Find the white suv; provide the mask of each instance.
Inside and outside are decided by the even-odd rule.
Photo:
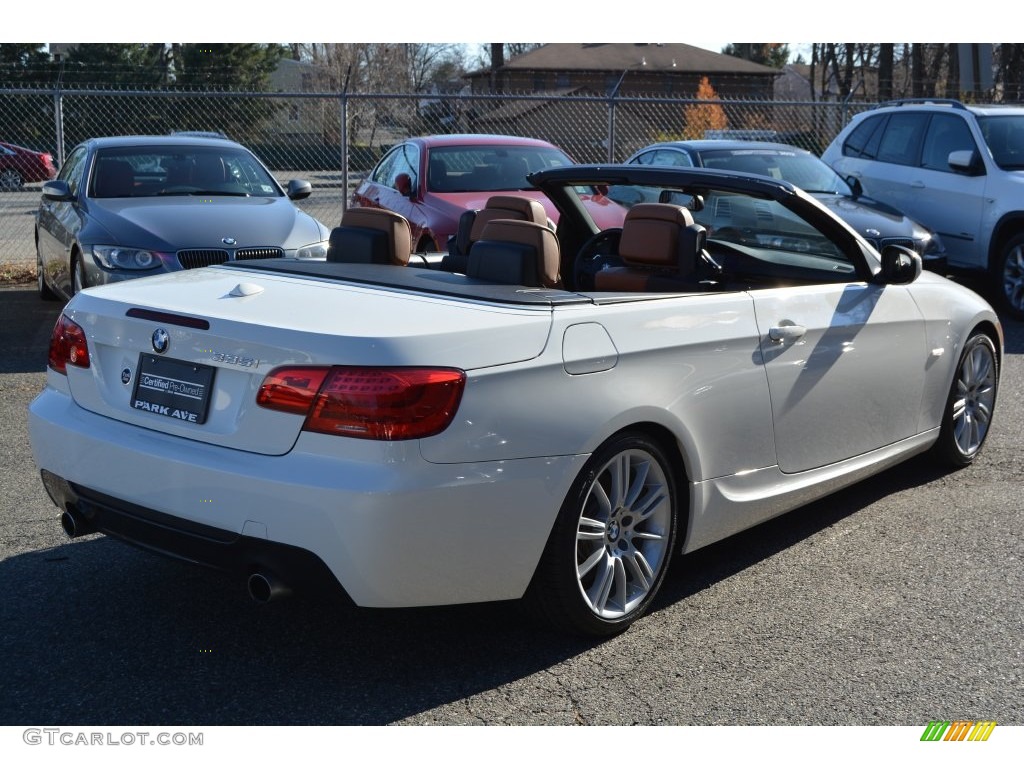
[[[890,204],[940,234],[945,245],[950,269],[989,270],[1001,309],[1019,319],[1024,319],[1024,107],[966,105],[958,101],[910,99],[886,103],[855,116],[821,155],[843,177],[855,176],[869,196]]]

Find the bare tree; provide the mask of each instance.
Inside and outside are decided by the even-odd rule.
[[[881,43],[879,47],[878,82],[878,96],[881,101],[892,100],[894,92],[894,55],[895,45],[892,43]]]

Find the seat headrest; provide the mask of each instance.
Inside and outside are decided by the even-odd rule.
[[[343,214],[340,226],[331,232],[327,261],[353,263],[375,263],[407,266],[411,253],[411,229],[408,221],[399,214],[381,209],[369,208],[350,208]]]
[[[134,168],[129,162],[122,160],[102,159],[98,166],[95,187],[95,193],[97,197],[122,197],[131,195],[134,187]]]
[[[680,237],[687,237],[682,233],[695,224],[691,214],[686,208],[660,203],[644,203],[635,205],[628,211],[624,221],[619,246],[619,254],[626,264],[641,266],[679,268]]]
[[[530,221],[498,219],[488,223],[484,229],[483,235],[471,248],[466,272],[467,276],[503,283],[548,288],[561,287],[559,246],[554,233],[546,226]]]
[[[194,182],[199,184],[210,183],[216,184],[224,182],[226,178],[225,166],[222,158],[216,155],[204,154],[198,154],[195,159],[195,167],[193,173],[193,178]]]
[[[529,198],[506,195],[497,195],[489,198],[484,209],[477,211],[470,230],[469,237],[470,244],[480,239],[487,224],[494,220],[500,219],[509,220],[521,220],[546,225],[547,219],[546,211],[538,201]]]

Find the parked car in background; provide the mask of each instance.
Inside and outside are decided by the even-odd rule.
[[[173,136],[132,136],[89,139],[72,150],[56,180],[44,184],[35,230],[39,291],[42,298],[71,297],[83,288],[127,279],[239,260],[282,257],[325,258],[330,229],[292,203],[311,195],[310,183],[292,179],[284,190],[253,153],[235,142],[213,138]]]
[[[821,157],[842,175],[856,177],[870,196],[895,206],[942,235],[951,268],[987,273],[999,310],[1024,320],[1024,106],[968,105],[949,99],[907,99],[886,103],[855,116],[824,151]]]
[[[16,145],[0,141],[0,191],[15,191],[21,189],[24,184],[44,181],[55,178],[57,173],[51,153],[40,152]]]
[[[522,137],[480,134],[426,136],[408,139],[390,149],[355,191],[351,201],[351,207],[376,207],[397,212],[410,222],[415,251],[420,252],[440,252],[448,250],[448,238],[456,234],[463,212],[484,208],[487,200],[495,194],[510,194],[537,200],[543,204],[548,217],[556,224],[559,214],[552,204],[526,180],[527,174],[549,168],[569,165],[574,162],[563,150],[545,141]],[[604,226],[620,226],[625,212],[605,197],[593,193],[582,201],[593,217]]]
[[[531,609],[568,631],[603,637],[624,630],[652,605],[674,559],[926,452],[943,467],[963,467],[977,460],[995,415],[1003,330],[989,304],[967,288],[922,269],[919,255],[895,244],[878,251],[830,210],[785,180],[697,168],[565,165],[535,172],[530,177],[561,216],[556,232],[534,221],[493,220],[472,247],[464,275],[413,258],[408,223],[390,210],[348,209],[325,261],[292,258],[237,262],[85,290],[65,306],[51,337],[45,390],[29,406],[29,432],[35,462],[69,536],[101,532],[149,549],[228,570],[261,602],[322,584],[361,607],[390,608],[523,599]],[[621,227],[601,231],[584,206],[592,189],[611,185],[658,190],[663,203],[634,204]],[[698,223],[704,213],[718,222],[756,210],[752,231],[740,242]],[[587,287],[576,278],[596,254],[609,259]],[[92,577],[83,563],[75,587],[88,592],[112,577]]]
[[[719,170],[747,172],[787,181],[803,189],[849,224],[878,249],[890,244],[897,244],[912,248],[922,257],[925,268],[942,273],[946,270],[945,250],[941,238],[924,226],[912,220],[892,206],[872,199],[865,195],[858,182],[849,183],[811,152],[783,143],[712,139],[708,140],[674,141],[655,144],[637,151],[627,162],[631,164],[713,168]]]

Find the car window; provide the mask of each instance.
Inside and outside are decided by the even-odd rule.
[[[429,154],[428,190],[434,192],[498,191],[511,191],[533,188],[527,179],[527,174],[547,168],[571,165],[572,161],[564,152],[553,147],[485,145],[473,145],[461,147],[434,147]]]
[[[57,177],[58,179],[66,181],[72,194],[77,195],[81,183],[87,152],[84,147],[77,147],[66,160]]]
[[[690,157],[689,153],[680,150],[667,148],[660,148],[654,150],[643,152],[631,160],[629,164],[677,167],[694,167],[694,164]]]
[[[370,180],[375,183],[387,186],[391,186],[389,180],[393,181],[394,175],[393,168],[398,158],[399,149],[397,146],[387,153],[379,162],[370,175]]]
[[[653,165],[656,154],[656,152],[652,150],[652,151],[641,152],[640,154],[630,160],[628,164],[639,165]]]
[[[842,145],[842,153],[847,156],[872,159],[877,157],[885,123],[888,115],[878,115],[865,118],[852,130]]]
[[[169,145],[114,147],[101,149],[98,153],[90,184],[90,195],[99,198],[126,197],[148,197],[201,194],[265,197],[278,197],[283,194],[274,180],[255,156],[242,148],[205,146]]]
[[[953,173],[948,163],[948,155],[953,151],[977,149],[969,128],[963,119],[956,115],[934,114],[930,122],[923,143],[921,165],[926,168]]]
[[[994,161],[1002,170],[1019,170],[1024,168],[1024,114],[978,117],[978,124]]]
[[[751,173],[787,181],[809,192],[852,194],[848,186],[835,171],[815,156],[802,152],[770,148],[758,149],[708,150],[701,152],[702,167]]]
[[[924,134],[930,114],[919,112],[892,114],[886,126],[880,142],[877,161],[906,165],[917,165]]]
[[[397,177],[401,174],[405,174],[410,177],[413,187],[417,185],[419,162],[419,148],[412,144],[401,144],[390,151],[378,165],[370,178],[374,182],[397,190]]]

